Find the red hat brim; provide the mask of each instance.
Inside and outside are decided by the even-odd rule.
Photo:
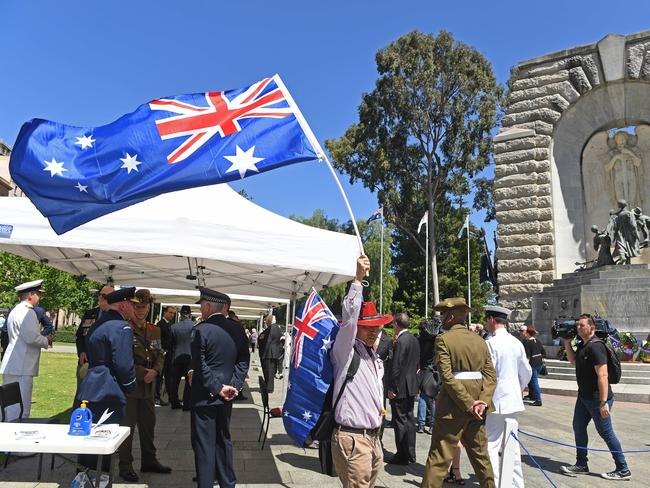
[[[371,327],[376,327],[383,326],[392,322],[393,320],[393,316],[389,314],[381,315],[371,318],[359,319],[357,323],[358,326]]]

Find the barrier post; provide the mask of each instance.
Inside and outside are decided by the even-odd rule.
[[[514,419],[509,418],[505,420],[505,425],[501,445],[501,450],[499,453],[500,464],[499,468],[499,488],[511,488],[513,485],[513,475],[515,460],[517,440],[510,434],[518,431],[518,422]]]

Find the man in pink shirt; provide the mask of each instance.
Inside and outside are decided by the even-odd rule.
[[[332,454],[335,467],[344,488],[373,487],[382,465],[383,453],[379,435],[383,417],[383,365],[373,347],[382,327],[393,320],[392,316],[378,314],[372,301],[363,303],[362,281],[370,269],[370,262],[366,256],[361,256],[357,261],[356,276],[343,303],[342,323],[331,352],[334,374],[333,398],[337,398],[342,386],[345,382],[348,369],[354,355],[358,354],[360,360],[359,367],[353,379],[347,383],[335,410],[335,418],[337,425],[332,435]]]

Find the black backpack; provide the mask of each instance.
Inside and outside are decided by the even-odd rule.
[[[616,353],[607,342],[595,337],[591,340],[601,342],[605,346],[607,353],[608,360],[607,364],[608,372],[608,384],[619,384],[622,374],[622,369],[620,359]]]

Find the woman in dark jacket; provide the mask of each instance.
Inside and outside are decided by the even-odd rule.
[[[543,365],[543,359],[546,355],[543,345],[537,340],[535,327],[532,324],[527,326],[526,330],[523,334],[523,343],[526,354],[531,366],[532,372],[532,376],[528,386],[529,398],[532,401],[531,406],[542,406],[541,393],[538,377]]]

